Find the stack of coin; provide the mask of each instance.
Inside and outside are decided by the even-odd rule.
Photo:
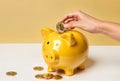
[[[59,33],[63,33],[67,31],[68,29],[64,27],[62,22],[59,22],[56,24],[56,28]]]

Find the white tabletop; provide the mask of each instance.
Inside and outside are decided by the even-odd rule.
[[[42,44],[0,44],[0,81],[39,81],[39,79],[37,79],[34,77],[36,74],[43,73],[47,73],[47,66],[42,56],[41,45]],[[63,78],[63,79],[57,81],[77,81],[75,80],[84,81],[120,81],[120,46],[89,46],[89,58],[86,65],[87,68],[84,70],[72,76],[67,76],[64,74],[62,74]],[[17,76],[12,77],[8,76],[6,76],[6,71],[12,71],[10,70],[15,71],[18,73]],[[34,65],[35,66],[43,66],[44,68],[44,70],[39,72],[33,70]],[[53,78],[52,80],[49,81],[53,81]],[[52,73],[55,74],[55,73],[56,72]],[[41,80],[45,81],[42,79],[41,79]]]

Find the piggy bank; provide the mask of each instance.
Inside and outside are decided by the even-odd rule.
[[[48,66],[48,72],[52,72],[58,70],[56,69],[60,69],[64,70],[65,74],[68,75],[72,75],[76,72],[74,72],[76,68],[83,69],[85,68],[85,62],[88,57],[88,46],[87,41],[83,34],[75,30],[70,30],[63,33],[58,33],[58,32],[53,30],[49,28],[43,28],[42,27],[41,32],[43,38],[43,42],[42,49],[44,59]]]

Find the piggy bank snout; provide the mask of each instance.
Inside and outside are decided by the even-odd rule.
[[[53,53],[48,53],[44,55],[45,59],[48,63],[55,64],[57,64],[59,60],[59,56],[57,54]]]

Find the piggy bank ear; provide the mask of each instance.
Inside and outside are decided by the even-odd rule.
[[[68,44],[70,46],[74,46],[78,43],[77,42],[73,34],[71,33],[64,33],[60,36],[64,39],[65,39],[65,40]]]
[[[44,40],[51,32],[53,32],[53,30],[49,28],[41,28],[41,34]]]

